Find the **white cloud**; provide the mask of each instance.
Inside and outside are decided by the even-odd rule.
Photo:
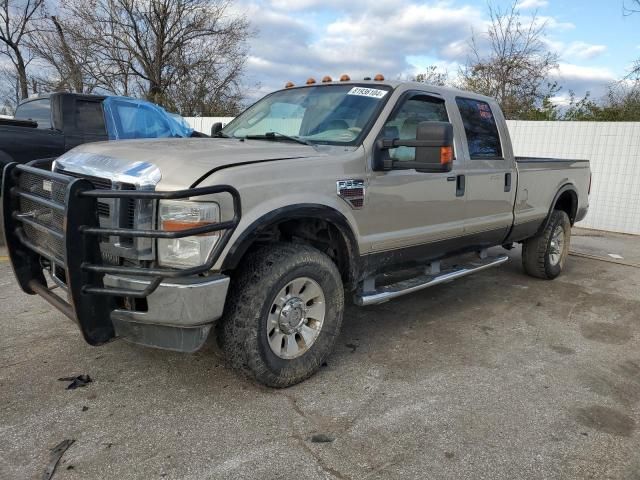
[[[616,76],[612,71],[607,68],[601,67],[587,67],[569,63],[560,63],[557,68],[551,72],[551,78],[557,81],[563,87],[565,91],[573,91],[579,96],[583,96],[587,91],[591,92],[593,98],[598,98],[603,95],[606,91],[607,86],[616,80]]]
[[[520,0],[517,4],[517,8],[522,9],[534,9],[547,7],[549,3],[548,0]]]
[[[574,42],[565,47],[563,55],[568,59],[575,57],[581,59],[591,59],[596,57],[604,53],[608,48],[604,45],[590,44],[585,42],[579,41]]]
[[[259,33],[251,42],[247,64],[247,85],[259,85],[248,93],[253,97],[283,86],[286,81],[303,82],[309,77],[320,78],[326,74],[335,78],[346,72],[354,79],[381,73],[388,78],[405,78],[419,72],[430,65],[440,65],[455,79],[458,68],[466,59],[471,33],[485,31],[487,23],[486,13],[481,2],[474,6],[450,0],[433,0],[426,4],[416,1],[389,0],[378,2],[363,0],[240,0],[236,6],[249,18]],[[549,48],[560,53],[563,62],[551,76],[566,90],[571,89],[579,94],[587,90],[600,91],[616,77],[609,69],[576,66],[581,60],[592,60],[606,51],[606,46],[588,43],[584,41],[565,42],[559,41],[564,31],[575,28],[572,23],[561,21],[552,16],[537,16],[538,22],[546,21],[550,33],[555,40],[546,40]],[[520,8],[531,8],[543,6],[541,0],[522,0],[519,4]],[[522,22],[531,21],[532,16],[522,14]],[[480,39],[479,44],[482,49],[485,41]]]

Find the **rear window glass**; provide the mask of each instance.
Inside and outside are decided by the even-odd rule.
[[[97,101],[76,100],[75,105],[75,113],[76,129],[85,133],[100,135],[104,135],[106,132],[105,122],[101,102]]]
[[[456,101],[460,111],[466,134],[469,152],[471,159],[489,159],[502,158],[502,152],[499,134],[493,113],[487,102],[471,99],[457,98]]]
[[[39,129],[51,129],[50,99],[48,98],[25,102],[17,107],[16,111],[15,118],[23,120],[29,120],[37,122]]]

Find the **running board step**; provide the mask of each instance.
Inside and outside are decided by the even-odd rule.
[[[499,266],[509,260],[509,256],[504,255],[487,257],[447,270],[444,270],[437,274],[427,274],[416,277],[393,284],[381,287],[373,291],[360,293],[355,296],[355,304],[362,306],[374,305],[386,302],[392,299],[424,289],[432,286],[447,282],[493,267]]]

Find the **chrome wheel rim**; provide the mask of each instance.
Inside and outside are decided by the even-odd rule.
[[[326,313],[326,308],[324,292],[318,283],[309,277],[300,277],[291,281],[281,289],[272,302],[267,319],[266,335],[270,348],[275,355],[283,359],[292,359],[300,356],[307,352],[316,341],[321,331]]]
[[[563,254],[565,242],[565,235],[564,229],[562,225],[558,225],[554,230],[551,237],[550,244],[550,257],[549,255],[550,263],[555,266],[560,263]]]

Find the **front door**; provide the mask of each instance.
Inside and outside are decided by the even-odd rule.
[[[462,235],[465,216],[465,202],[464,185],[460,184],[462,162],[455,159],[452,172],[446,173],[420,173],[415,170],[395,170],[371,173],[367,194],[367,204],[358,219],[364,241],[370,244],[371,253],[419,246],[436,242],[443,244]],[[450,121],[443,98],[423,92],[416,91],[406,93],[389,117],[379,138],[415,139],[419,122],[426,121]],[[415,161],[415,148],[401,147],[389,150],[390,157],[397,162]]]
[[[512,155],[505,155],[504,148],[498,126],[505,122],[497,122],[490,104],[481,100],[458,97],[456,101],[464,127],[468,159],[466,173],[467,200],[466,205],[465,235],[480,245],[490,246],[501,243],[505,238],[513,222],[513,209],[516,187],[516,172],[512,161],[507,159]],[[509,132],[501,132],[505,135]]]

